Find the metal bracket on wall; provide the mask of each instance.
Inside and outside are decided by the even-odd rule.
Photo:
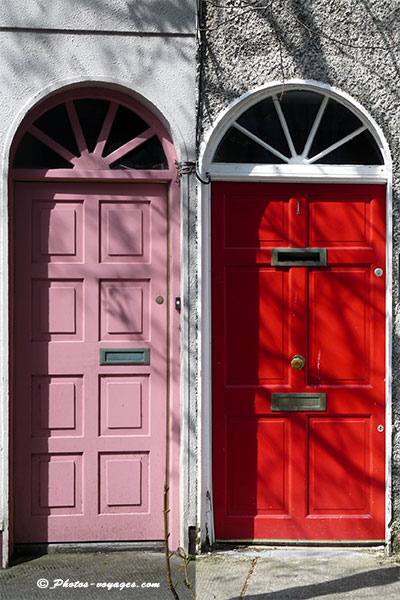
[[[197,163],[193,161],[183,161],[181,162],[175,161],[176,166],[178,174],[179,181],[182,175],[188,175],[194,173],[196,177],[199,181],[205,185],[209,185],[212,181],[208,172],[205,174],[208,180],[205,180],[200,176]]]

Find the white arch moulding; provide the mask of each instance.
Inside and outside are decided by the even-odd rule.
[[[290,142],[290,133],[286,132],[280,116],[276,100],[282,93],[282,82],[275,81],[250,91],[233,101],[219,116],[211,128],[200,147],[199,173],[203,181],[290,182],[336,183],[372,183],[386,185],[386,225],[387,239],[386,262],[387,281],[386,296],[386,506],[386,548],[389,549],[390,540],[391,504],[391,459],[392,445],[391,438],[392,392],[392,222],[392,163],[389,147],[380,127],[363,106],[346,93],[338,89],[316,81],[295,79],[284,83],[284,92],[304,90],[318,93],[325,98],[322,102],[332,99],[349,109],[362,123],[360,131],[354,132],[353,137],[366,130],[371,133],[383,157],[383,165],[342,165],[314,164],[320,156],[308,156],[312,141],[310,132],[303,155],[296,155]],[[199,248],[198,252],[200,309],[199,320],[199,370],[202,374],[200,385],[199,428],[200,437],[198,463],[198,519],[203,544],[206,540],[211,543],[215,542],[213,512],[212,463],[211,322],[211,194],[210,185],[200,183],[198,195]],[[281,164],[261,164],[212,162],[222,138],[232,126],[240,130],[236,122],[244,112],[261,101],[270,97],[275,98],[275,105],[292,156],[284,156]],[[258,140],[247,131],[241,131],[262,146]],[[322,154],[327,155],[334,148],[329,148]],[[314,122],[314,128],[318,127],[317,117]]]

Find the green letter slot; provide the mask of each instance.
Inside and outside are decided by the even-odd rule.
[[[100,348],[100,365],[150,365],[150,348],[125,348],[121,349],[111,348]]]

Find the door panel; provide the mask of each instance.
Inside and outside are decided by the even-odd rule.
[[[329,195],[326,199],[310,199],[309,206],[310,213],[309,230],[309,237],[312,245],[317,245],[323,242],[324,246],[337,245],[339,242],[341,246],[350,247],[355,245],[360,246],[370,247],[371,241],[371,211],[370,198],[366,195],[359,195],[358,201],[354,201],[354,196],[345,191],[339,201]]]
[[[291,185],[215,183],[213,187],[212,210],[213,408],[213,480],[216,539],[255,539],[376,540],[384,538],[384,434],[376,428],[385,422],[385,277],[377,277],[373,270],[385,267],[385,190],[383,186],[295,184]],[[271,251],[273,247],[327,248],[327,266],[271,267]],[[326,410],[319,412],[306,410],[286,411],[271,410],[271,394],[326,394]],[[296,353],[305,357],[305,367],[297,370],[291,366],[291,359]]]
[[[369,268],[333,268],[309,273],[309,366],[310,382],[319,384],[326,383],[356,382],[369,384],[370,360],[370,325],[371,321],[369,291],[371,285]]]
[[[347,417],[328,418],[309,418],[310,443],[309,474],[309,502],[308,515],[328,514],[333,515],[356,514],[370,514],[369,462],[371,457],[369,445],[370,427],[369,418]],[[326,475],[328,471],[331,475],[328,479]]]
[[[226,376],[227,384],[238,384],[242,383],[255,384],[261,381],[276,380],[282,380],[284,375],[283,360],[285,331],[283,326],[285,309],[284,304],[284,276],[280,273],[265,269],[255,269],[234,268],[226,270],[226,292],[227,296],[226,313],[227,346],[226,351]],[[269,319],[263,323],[262,330],[260,327],[258,311],[245,310],[250,298],[260,293],[260,310],[268,310]],[[271,288],[275,290],[272,299],[268,293]],[[260,339],[258,345],[254,344],[255,335]]]
[[[163,184],[21,183],[16,186],[15,227],[15,542],[40,542],[162,539],[163,535],[162,507],[165,457],[166,384],[167,368],[167,190]],[[114,350],[118,359],[125,348],[132,357],[148,356],[149,360],[128,364],[102,361],[100,350]],[[165,301],[159,304],[154,301],[159,294]]]
[[[287,421],[281,418],[271,419],[261,419],[229,417],[227,427],[227,483],[230,491],[228,499],[228,515],[232,516],[262,513],[279,514],[286,514],[288,510],[288,497],[285,482],[288,476],[288,450]],[[243,452],[244,446],[254,452],[256,459],[252,465],[248,462],[249,452]],[[253,487],[254,477],[258,477],[257,486]],[[241,439],[241,445],[236,442]]]

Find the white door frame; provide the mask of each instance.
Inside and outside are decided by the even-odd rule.
[[[392,411],[392,211],[392,163],[389,147],[380,127],[362,106],[347,94],[331,86],[308,80],[292,80],[285,83],[285,91],[305,89],[322,93],[329,96],[343,104],[359,117],[374,137],[384,157],[384,165],[378,167],[374,166],[284,165],[273,165],[222,163],[212,163],[212,159],[220,141],[233,122],[249,107],[267,97],[281,92],[282,82],[273,82],[244,94],[228,106],[217,119],[201,146],[199,166],[199,172],[202,179],[212,181],[227,181],[289,183],[301,182],[318,183],[379,184],[386,185],[386,374],[386,446],[385,533],[386,547],[389,548],[391,535],[390,526],[392,512],[391,493]],[[199,310],[199,370],[201,374],[199,394],[199,416],[198,473],[193,475],[198,477],[198,521],[202,542],[215,542],[212,482],[212,434],[211,301],[211,186],[203,183],[199,186],[198,203],[198,218]]]

